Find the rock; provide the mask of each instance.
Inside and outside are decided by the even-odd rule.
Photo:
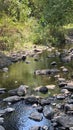
[[[5,93],[6,89],[7,88],[0,88],[0,94],[1,94]]]
[[[73,99],[69,99],[67,102],[70,104],[73,104]]]
[[[62,72],[63,71],[65,73],[69,72],[68,71],[68,69],[67,68],[63,68]]]
[[[52,64],[50,65],[56,66],[57,65],[56,61],[54,61],[50,63]]]
[[[0,130],[5,130],[5,128],[4,127],[0,125]]]
[[[37,106],[36,110],[39,112],[42,112],[43,111],[43,107],[41,106]]]
[[[5,114],[5,110],[0,110],[0,117],[4,115]]]
[[[64,87],[68,84],[65,82],[60,82],[59,85],[59,87]]]
[[[26,94],[27,91],[25,85],[20,85],[20,86],[17,90],[17,94],[18,96],[22,96]]]
[[[41,121],[43,118],[42,114],[41,114],[37,112],[34,112],[30,114],[29,118],[36,121]]]
[[[38,103],[38,99],[34,96],[27,96],[29,97],[25,97],[25,103],[28,104],[33,104]]]
[[[57,69],[45,69],[43,70],[36,70],[34,73],[37,75],[44,75],[55,74],[59,72],[59,70]]]
[[[42,130],[49,130],[49,127],[48,126],[44,126],[43,125]]]
[[[25,96],[25,95],[27,91],[26,89],[29,87],[25,85],[20,85],[20,87],[12,90],[10,90],[7,92],[11,95],[12,95]]]
[[[0,68],[8,68],[5,66],[7,66],[11,64],[12,64],[11,59],[13,58],[8,57],[2,53],[0,51]]]
[[[63,89],[62,88],[61,93],[68,94],[69,94],[69,91],[67,89]]]
[[[26,60],[26,56],[24,54],[22,57],[23,62],[24,61]]]
[[[58,81],[61,82],[65,82],[65,78],[58,78]]]
[[[9,102],[13,103],[21,100],[22,98],[18,96],[12,96],[8,97],[2,100],[5,102]]]
[[[48,98],[46,99],[41,99],[40,103],[42,106],[49,105],[51,102]]]
[[[69,111],[73,111],[73,104],[65,104],[64,107],[65,112]]]
[[[3,69],[4,72],[8,72],[8,68],[6,67],[4,68]]]
[[[64,127],[67,128],[73,127],[73,116],[65,115],[60,116],[56,117],[56,121]]]
[[[7,113],[11,113],[11,112],[15,111],[15,109],[10,107],[6,108],[2,110],[0,110],[0,116],[2,116]]]
[[[64,89],[68,89],[67,90],[72,92],[73,90],[73,85],[68,85],[64,87]]]
[[[60,100],[66,99],[65,98],[65,96],[60,94],[58,96],[57,94],[57,99]]]
[[[39,91],[40,92],[44,94],[46,94],[48,92],[48,88],[44,86],[40,88]]]
[[[54,111],[51,106],[47,105],[45,107],[44,105],[43,113],[46,118],[51,119],[54,115]]]
[[[73,127],[70,127],[69,130],[73,130]]]
[[[4,122],[4,118],[2,117],[0,117],[0,124],[3,124]]]
[[[27,61],[24,63],[29,64],[30,64],[30,61]]]
[[[49,89],[54,89],[56,85],[47,85],[45,86]]]
[[[29,129],[30,130],[41,130],[40,126],[34,126]]]
[[[71,96],[71,99],[73,99],[73,93]]]
[[[61,109],[62,109],[62,104],[60,103],[56,105],[56,108]]]
[[[15,111],[15,109],[10,107],[9,107],[5,109],[4,109],[6,113],[10,113],[14,111]]]
[[[17,89],[12,89],[14,90],[9,90],[8,93],[13,96],[16,95],[17,95]]]

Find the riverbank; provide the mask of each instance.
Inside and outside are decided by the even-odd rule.
[[[43,46],[35,45],[30,44],[30,46],[25,45],[24,48],[22,48],[17,51],[14,50],[10,52],[0,52],[0,68],[6,67],[13,63],[18,62],[16,61],[21,61],[22,59],[24,62],[27,56],[34,57],[38,57],[36,56],[42,53],[42,52],[46,50],[47,51],[52,52],[50,51],[54,50],[54,47]]]

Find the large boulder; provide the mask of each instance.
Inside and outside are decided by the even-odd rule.
[[[60,124],[66,128],[68,128],[73,127],[73,116],[67,115],[64,115],[56,117],[56,121]]]
[[[54,111],[52,107],[48,105],[46,105],[45,107],[44,105],[43,113],[46,118],[51,119],[54,115]]]

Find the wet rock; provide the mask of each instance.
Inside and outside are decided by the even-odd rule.
[[[2,110],[0,110],[0,116],[2,116],[6,114],[6,113],[10,113],[14,111],[15,111],[15,109],[10,107],[7,108]]]
[[[46,94],[48,92],[48,88],[44,86],[42,87],[40,87],[39,92],[40,92],[44,94]]]
[[[21,100],[22,98],[18,96],[12,96],[8,97],[4,99],[3,98],[3,102],[9,102],[13,103]]]
[[[4,127],[0,125],[0,130],[5,130],[5,128]]]
[[[4,122],[4,118],[2,117],[0,117],[0,124],[3,124]]]
[[[10,113],[14,111],[15,111],[15,109],[10,107],[9,107],[5,109],[4,108],[5,113]]]
[[[43,118],[42,114],[41,114],[37,112],[34,112],[30,114],[29,118],[36,121],[41,121]]]
[[[24,85],[20,85],[20,86],[17,90],[17,94],[18,96],[22,96],[26,94],[27,90],[26,91],[26,86]]]
[[[67,128],[73,127],[73,116],[65,115],[60,116],[56,117],[56,121],[64,127]]]
[[[29,129],[30,130],[41,130],[41,127],[39,126],[34,126]]]
[[[48,126],[44,126],[43,125],[42,130],[49,130],[50,128]]]
[[[46,105],[45,107],[44,105],[43,112],[44,116],[49,119],[51,119],[54,115],[54,111],[52,107],[48,105]]]
[[[43,107],[41,106],[37,106],[36,110],[39,112],[42,112],[43,111]]]
[[[4,115],[5,114],[5,110],[0,110],[0,117]]]
[[[65,104],[64,107],[65,112],[69,111],[73,111],[73,104]]]
[[[27,96],[29,97],[25,97],[25,103],[28,104],[33,104],[38,103],[38,99],[34,96]]]

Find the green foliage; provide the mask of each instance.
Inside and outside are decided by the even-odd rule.
[[[55,43],[57,44],[65,42],[65,33],[63,30],[63,26],[69,23],[72,23],[73,21],[73,0],[35,0],[0,0],[0,29],[0,39],[1,47],[6,48],[11,49],[15,47],[18,43],[22,45],[21,46],[25,43],[31,42],[37,44],[41,44],[48,45],[51,43]]]

